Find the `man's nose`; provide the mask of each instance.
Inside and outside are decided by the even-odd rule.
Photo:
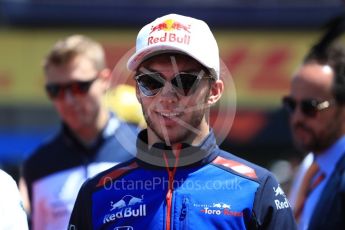
[[[171,97],[176,96],[176,92],[170,81],[166,81],[162,89],[161,94],[162,97]]]
[[[294,123],[299,122],[305,119],[305,115],[302,111],[299,105],[296,105],[295,109],[290,112],[290,118],[293,124]]]
[[[75,97],[71,90],[72,89],[66,88],[65,87],[64,94],[64,100],[67,104],[71,104],[75,103]]]

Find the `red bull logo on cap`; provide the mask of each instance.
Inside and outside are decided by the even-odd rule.
[[[190,35],[188,35],[192,32],[190,30],[191,26],[174,20],[172,19],[168,19],[156,25],[151,27],[151,30],[150,35],[156,32],[162,31],[166,31],[165,32],[162,36],[150,36],[148,39],[148,45],[164,42],[180,43],[189,45],[190,39]],[[184,34],[178,33],[174,33],[177,32],[185,32]]]
[[[158,24],[159,25],[153,26],[152,25],[151,30],[150,34],[156,31],[160,31],[163,30],[169,32],[167,31],[178,30],[182,30],[186,32],[190,33],[190,25],[188,25],[175,21],[171,19],[168,19],[163,22]]]

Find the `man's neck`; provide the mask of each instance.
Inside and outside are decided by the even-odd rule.
[[[92,144],[100,134],[105,127],[106,123],[107,124],[109,117],[109,115],[107,111],[101,111],[97,117],[94,123],[94,124],[89,125],[85,126],[80,129],[76,131],[73,131],[76,136],[83,144],[88,145]]]
[[[176,149],[179,148],[180,144],[183,143],[188,144],[192,146],[197,146],[209,135],[210,129],[208,126],[201,129],[200,128],[200,133],[197,135],[192,135],[185,139],[179,142],[169,142],[169,139],[168,141],[160,139],[150,128],[146,129],[148,130],[148,147],[151,148],[156,142],[164,143],[168,146],[171,146],[172,149]]]

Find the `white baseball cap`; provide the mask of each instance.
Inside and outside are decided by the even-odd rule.
[[[159,18],[148,24],[139,31],[136,42],[136,51],[130,58],[127,63],[127,68],[132,71],[136,70],[141,63],[147,59],[158,54],[171,52],[182,53],[187,55],[193,58],[206,67],[219,79],[219,70],[220,66],[219,57],[219,51],[217,43],[208,25],[203,21],[190,17],[174,14],[170,14]]]

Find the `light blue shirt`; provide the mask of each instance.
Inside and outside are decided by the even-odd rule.
[[[302,230],[308,229],[309,223],[316,205],[318,203],[320,196],[326,185],[331,175],[335,168],[337,163],[344,154],[345,152],[345,136],[339,139],[339,140],[323,153],[316,155],[316,161],[320,168],[320,172],[315,176],[318,176],[321,172],[325,173],[325,177],[322,181],[309,195],[305,203],[302,215],[300,220],[299,229],[304,229]]]

